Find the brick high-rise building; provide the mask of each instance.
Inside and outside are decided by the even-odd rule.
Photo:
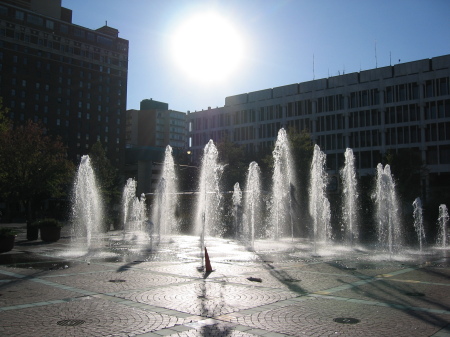
[[[123,167],[125,143],[125,125],[128,61],[128,40],[119,38],[117,29],[107,26],[94,30],[77,25],[72,23],[72,10],[61,7],[61,0],[1,0],[0,5],[0,95],[3,99],[3,105],[10,110],[9,116],[15,124],[25,123],[29,119],[43,122],[49,134],[61,136],[68,149],[69,158],[77,162],[83,154],[87,154],[94,143],[100,141],[105,148],[112,164],[119,168]]]

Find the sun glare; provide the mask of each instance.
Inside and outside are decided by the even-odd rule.
[[[239,34],[232,24],[218,14],[210,12],[195,15],[181,24],[175,32],[172,39],[172,51],[175,63],[185,73],[194,80],[206,83],[219,82],[223,81],[230,77],[236,71],[242,60],[243,52],[243,45],[242,40]]]

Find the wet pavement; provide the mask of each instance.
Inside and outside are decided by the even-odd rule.
[[[0,336],[268,336],[421,336],[450,337],[450,250],[430,249],[420,254],[416,250],[393,256],[375,252],[363,247],[326,247],[312,253],[312,245],[302,240],[274,242],[256,241],[254,250],[247,248],[236,240],[206,238],[206,245],[214,271],[208,274],[198,270],[201,265],[199,242],[197,237],[179,236],[150,240],[144,236],[114,232],[94,239],[95,247],[87,251],[70,243],[70,234],[66,229],[58,242],[26,241],[24,231],[17,237],[15,247],[12,251],[0,254]]]

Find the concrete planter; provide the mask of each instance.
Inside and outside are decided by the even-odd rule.
[[[61,227],[42,227],[41,226],[40,231],[41,240],[47,242],[54,242],[59,240],[60,239]]]
[[[13,249],[14,248],[15,238],[17,236],[13,235],[6,235],[4,236],[0,236],[0,253],[7,252]]]

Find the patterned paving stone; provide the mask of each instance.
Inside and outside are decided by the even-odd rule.
[[[347,336],[403,336],[407,337],[416,336],[429,336],[436,332],[449,323],[449,316],[422,312],[418,312],[366,305],[344,301],[320,298],[304,301],[298,304],[281,307],[231,319],[231,322],[266,330],[296,336],[334,336],[338,335]],[[342,324],[335,321],[336,318],[356,318],[359,322],[355,324]]]
[[[356,277],[372,277],[378,275],[385,274],[402,269],[408,268],[408,266],[397,263],[386,263],[364,262],[366,263],[344,260],[329,260],[321,263],[309,264],[299,269],[306,272],[314,272],[323,274],[338,275],[352,275]]]
[[[411,280],[415,281],[437,283],[450,284],[450,268],[444,268],[422,267],[424,268],[417,269],[401,275],[396,275],[391,278],[402,280]]]
[[[13,281],[5,283],[0,283],[0,308],[5,307],[45,301],[69,298],[77,297],[81,295],[75,292],[63,289],[59,289],[54,287],[38,283],[31,280],[21,279],[17,279]]]
[[[234,330],[234,325],[221,322],[210,325],[205,325],[198,328],[193,329],[169,335],[171,337],[194,337],[209,336],[226,337],[230,336],[231,337],[254,337],[258,335],[251,334],[244,331]]]
[[[88,298],[83,300],[66,303],[59,303],[36,308],[21,309],[19,314],[13,310],[0,312],[0,319],[2,327],[0,331],[3,336],[31,336],[35,337],[42,336],[48,337],[81,336],[127,336],[141,334],[184,323],[184,319],[174,317],[130,307],[100,299]]]
[[[262,279],[261,283],[249,281],[248,278],[249,274],[237,277],[231,277],[226,279],[228,282],[239,283],[250,285],[279,288],[294,291],[299,294],[305,294],[328,289],[357,281],[361,279],[352,275],[340,274],[331,274],[325,276],[319,273],[307,272],[300,268],[298,269],[289,269],[273,269],[268,271],[264,271],[253,274],[257,277]]]
[[[265,288],[257,287],[247,287],[211,282],[196,282],[194,283],[157,289],[142,292],[123,294],[119,294],[120,297],[139,302],[184,312],[205,317],[212,317],[244,309],[253,308],[262,305],[267,304],[294,297],[296,294],[291,292],[280,290],[271,291]]]
[[[73,275],[54,277],[48,279],[53,282],[91,291],[99,291],[103,293],[113,293],[133,289],[143,289],[158,286],[162,286],[174,283],[186,282],[186,279],[153,273],[146,271],[125,270],[121,272],[115,271],[100,271],[96,273],[83,274],[82,277],[73,277]]]
[[[208,278],[219,278],[238,275],[248,273],[256,273],[263,269],[259,266],[252,266],[236,264],[215,262],[213,259],[211,263],[214,272],[208,275]],[[145,268],[148,269],[169,274],[182,276],[198,278],[202,278],[204,274],[203,272],[199,272],[198,267],[202,266],[201,265],[200,261],[198,262],[174,264],[159,266],[150,266]]]
[[[363,285],[351,288],[351,289],[334,292],[333,295],[343,297],[367,300],[386,303],[397,304],[406,306],[446,310],[450,311],[450,297],[441,295],[450,289],[450,281],[447,286],[439,285],[434,285],[411,282],[405,282],[393,281],[389,279],[383,279]]]

